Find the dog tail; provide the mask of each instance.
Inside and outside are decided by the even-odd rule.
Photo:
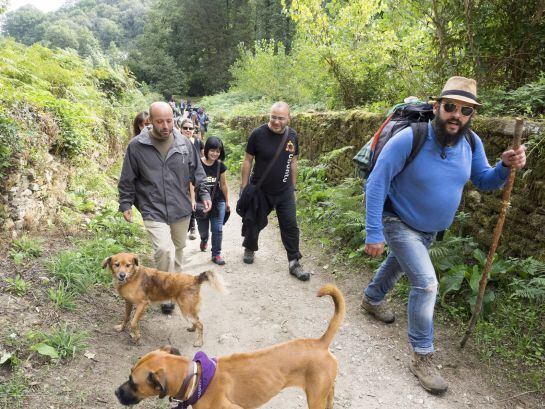
[[[199,285],[206,281],[208,281],[213,289],[221,293],[226,293],[224,281],[221,275],[210,270],[204,272],[199,275],[196,279]]]
[[[341,324],[344,318],[346,310],[345,301],[343,296],[341,292],[335,285],[331,284],[325,284],[319,291],[317,295],[319,297],[326,295],[328,295],[332,297],[335,307],[335,311],[333,316],[326,331],[320,339],[320,343],[325,347],[328,347],[331,343]]]

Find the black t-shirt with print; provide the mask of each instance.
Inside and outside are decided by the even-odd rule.
[[[218,182],[218,186],[216,188],[215,197],[211,199],[214,202],[225,201],[225,197],[221,189],[219,184],[219,180],[216,180],[218,170],[218,166],[220,166],[220,175],[226,171],[227,169],[226,165],[222,162],[218,160],[211,166],[206,165],[201,159],[202,166],[206,174],[205,184],[208,190],[211,194],[214,187]]]
[[[252,183],[257,184],[273,158],[283,138],[284,133],[278,134],[271,131],[266,123],[258,128],[254,129],[249,138],[246,149],[247,153],[254,156],[255,164],[252,172],[251,179]],[[278,194],[293,186],[291,176],[291,163],[294,156],[298,156],[299,152],[297,136],[295,131],[290,128],[287,140],[284,146],[266,178],[262,184],[260,189],[269,194]]]

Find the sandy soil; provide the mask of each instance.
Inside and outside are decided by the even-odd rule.
[[[305,284],[288,275],[286,256],[280,241],[278,227],[273,219],[260,238],[261,247],[252,266],[243,263],[240,230],[240,217],[233,215],[225,228],[223,252],[227,265],[220,267],[210,263],[210,252],[199,252],[199,240],[188,241],[185,253],[185,271],[194,274],[210,269],[221,272],[228,286],[229,294],[220,295],[204,284],[202,291],[201,317],[205,327],[205,343],[202,349],[211,357],[257,349],[298,337],[318,337],[323,333],[333,313],[333,304],[329,298],[320,299],[314,295],[323,283],[335,281],[324,267],[329,256],[318,249],[303,243],[305,269],[312,272],[311,280]],[[451,345],[459,340],[450,337],[448,328],[437,328],[437,359],[450,386],[449,391],[442,397],[434,397],[423,390],[408,369],[409,350],[406,341],[405,306],[396,305],[398,318],[394,324],[388,326],[378,323],[359,311],[360,290],[370,276],[369,271],[336,281],[346,297],[347,316],[331,347],[340,364],[336,386],[335,407],[365,409],[384,408],[531,408],[545,406],[529,395],[519,398],[511,398],[518,393],[510,391],[500,382],[490,383],[489,377],[467,353],[460,354]],[[90,335],[86,357],[81,355],[65,364],[37,369],[33,377],[33,392],[21,407],[28,408],[121,408],[114,395],[114,389],[127,379],[131,367],[140,356],[167,343],[178,347],[184,355],[193,356],[197,349],[193,347],[194,334],[186,332],[187,324],[177,310],[173,316],[163,316],[155,305],[141,321],[143,337],[139,345],[133,345],[127,333],[116,333],[112,329],[123,313],[123,302],[112,289],[94,291],[85,298],[78,313],[60,318],[89,330]],[[306,398],[300,389],[287,389],[267,404],[263,408],[285,409],[306,408]],[[36,317],[35,306],[28,304],[7,312],[29,322]],[[152,399],[139,404],[141,408],[169,408],[167,400]],[[1,303],[13,303],[13,297],[3,294]]]

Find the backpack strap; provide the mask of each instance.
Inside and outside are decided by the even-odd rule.
[[[411,124],[411,128],[413,132],[412,148],[403,168],[403,169],[412,162],[422,148],[424,144],[428,134],[428,122],[417,122]]]
[[[470,129],[469,132],[465,133],[464,137],[469,144],[471,148],[472,154],[475,150],[475,138],[474,134]]]

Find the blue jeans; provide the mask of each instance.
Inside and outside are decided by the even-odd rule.
[[[210,229],[212,233],[211,248],[212,257],[217,256],[221,254],[221,250],[223,230],[223,221],[225,216],[226,204],[224,201],[214,203],[215,211],[216,209],[218,214],[215,218],[211,216],[206,219],[197,219],[198,228],[201,241],[208,242],[209,234]]]
[[[433,341],[434,332],[433,317],[438,288],[438,281],[428,252],[436,233],[427,233],[416,231],[404,223],[396,216],[385,214],[383,219],[384,233],[389,250],[389,254],[364,292],[368,300],[373,304],[378,304],[383,301],[386,294],[395,284],[403,274],[407,274],[411,287],[408,304],[408,339],[415,353],[426,354],[434,352]]]

